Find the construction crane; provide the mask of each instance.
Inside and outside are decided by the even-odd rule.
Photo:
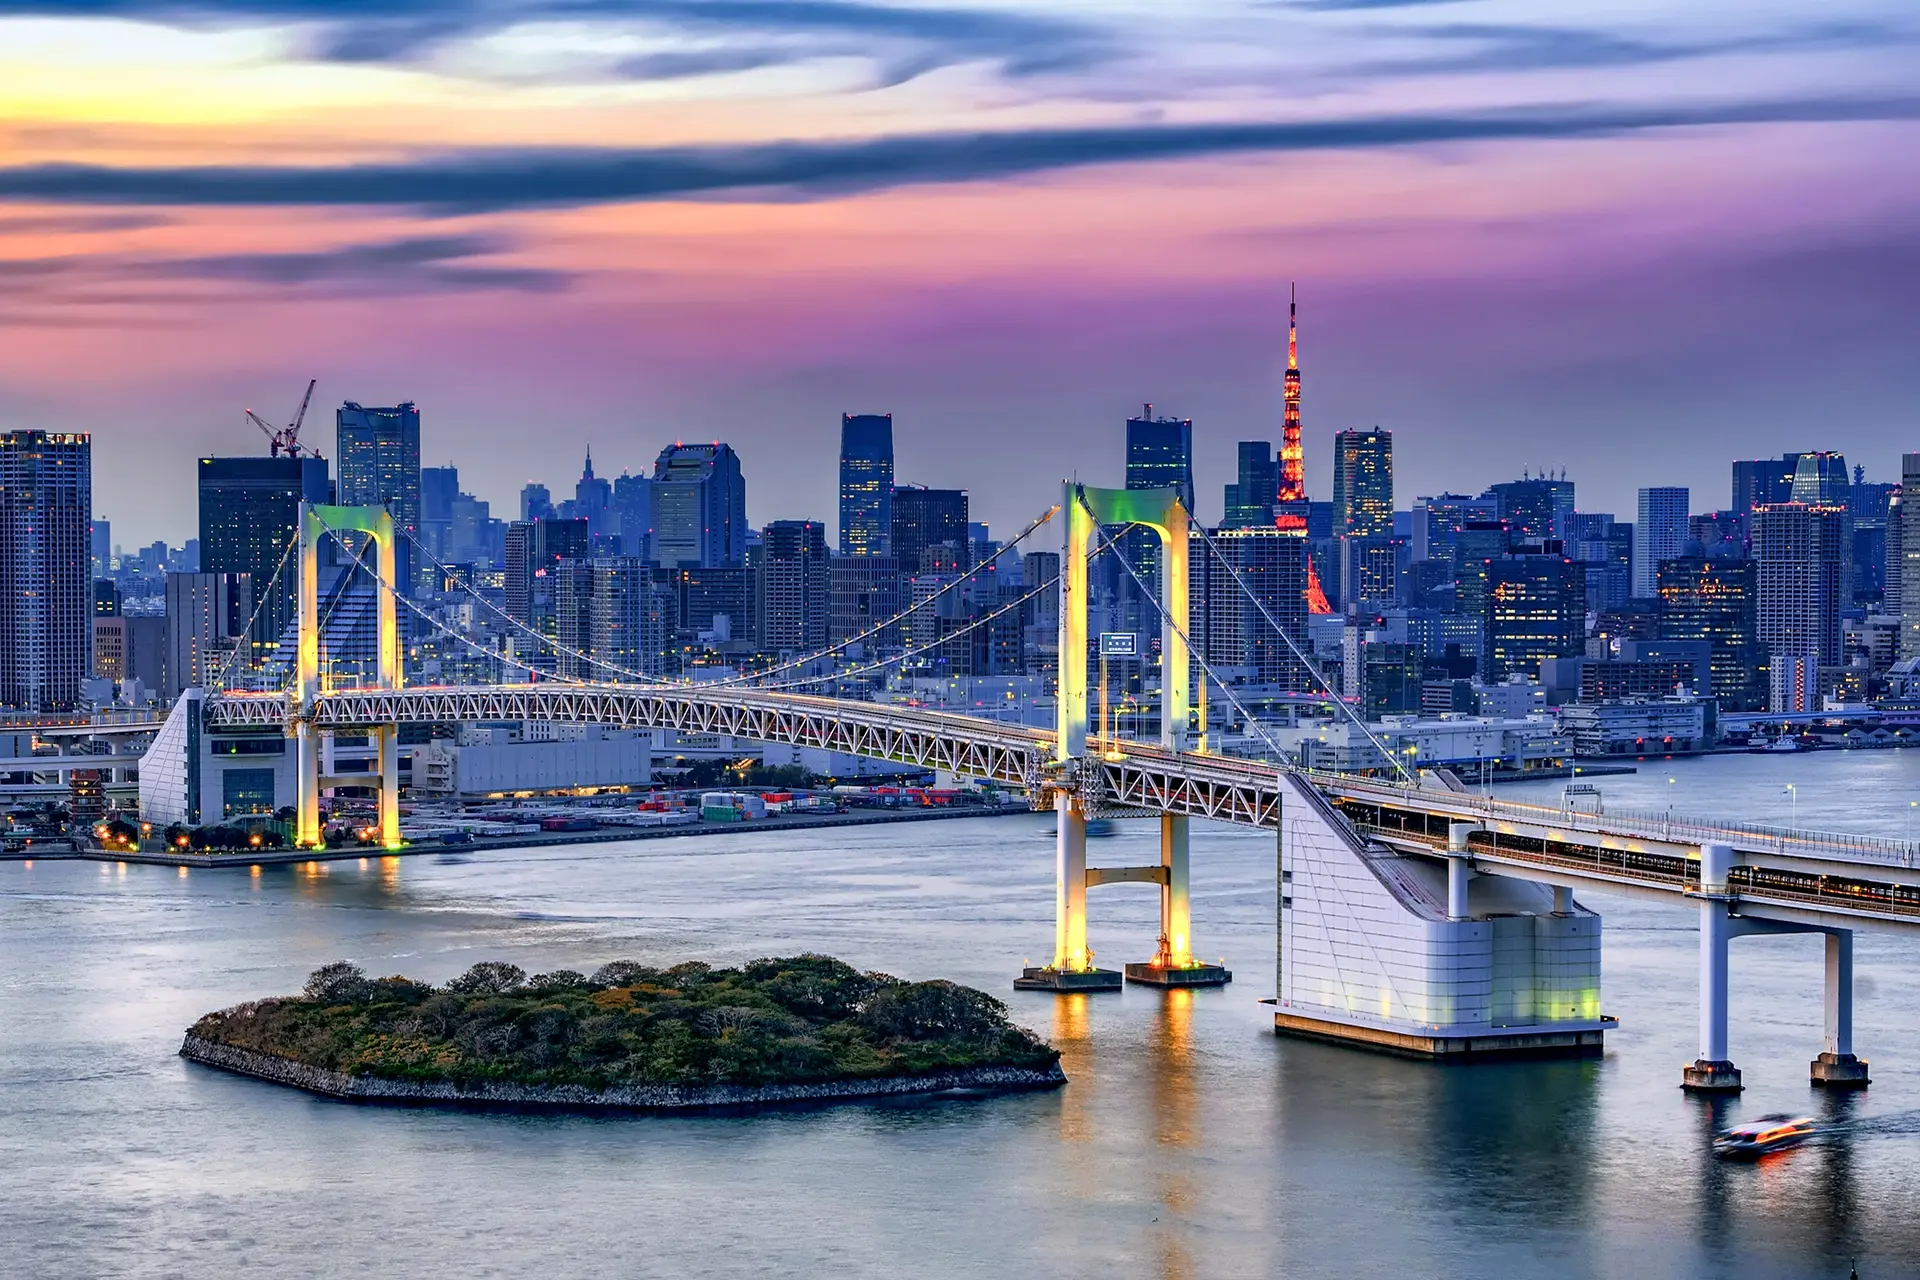
[[[290,457],[308,456],[317,458],[321,456],[317,451],[300,443],[298,436],[317,384],[317,378],[310,381],[292,422],[284,428],[276,430],[251,409],[244,410],[246,418],[256,425],[270,439],[270,456],[277,457],[283,454]]]

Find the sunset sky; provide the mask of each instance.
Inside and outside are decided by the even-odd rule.
[[[1333,431],[1376,424],[1394,431],[1398,499],[1565,467],[1585,509],[1632,512],[1636,486],[1684,482],[1701,511],[1725,505],[1731,457],[1835,447],[1885,480],[1920,442],[1920,11],[1910,0],[1710,3],[1469,0],[949,0],[936,4],[843,0],[0,0],[0,425],[93,431],[96,509],[125,547],[194,533],[193,456],[262,449],[244,407],[284,421],[310,376],[321,381],[309,435],[330,455],[334,404],[419,402],[428,454],[505,516],[528,478],[570,491],[588,444],[601,474],[643,470],[672,439],[728,439],[743,454],[752,520],[833,516],[838,414],[893,411],[900,480],[969,487],[977,516],[1008,534],[1057,495],[1060,476],[1119,484],[1122,420],[1142,403],[1195,420],[1201,517],[1216,520],[1238,439],[1278,439],[1287,282],[1299,281],[1310,491],[1325,495]]]

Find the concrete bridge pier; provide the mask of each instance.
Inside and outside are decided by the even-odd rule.
[[[1063,790],[1055,794],[1056,832],[1056,948],[1051,965],[1026,967],[1014,984],[1017,989],[1066,991],[1119,990],[1123,981],[1121,972],[1096,968],[1087,941],[1086,897],[1088,882],[1086,859],[1086,814],[1080,798]]]
[[[1197,962],[1192,952],[1190,890],[1190,820],[1186,815],[1162,814],[1160,818],[1161,849],[1160,884],[1161,910],[1160,932],[1155,957],[1148,963],[1130,963],[1125,966],[1125,979],[1132,982],[1163,987],[1220,986],[1232,981],[1232,973],[1223,966]]]
[[[1738,1092],[1743,1088],[1740,1073],[1728,1056],[1728,947],[1734,931],[1726,888],[1733,852],[1729,845],[1709,844],[1701,846],[1699,951],[1700,977],[1700,1056],[1683,1070],[1682,1087],[1692,1093]]]
[[[1810,1076],[1814,1086],[1848,1089],[1865,1087],[1869,1082],[1868,1064],[1854,1055],[1852,1043],[1853,931],[1844,929],[1825,931],[1825,1050],[1811,1063]]]

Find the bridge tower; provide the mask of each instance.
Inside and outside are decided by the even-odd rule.
[[[295,842],[299,847],[318,847],[322,842],[319,796],[322,784],[317,702],[322,687],[318,606],[318,547],[325,533],[360,533],[372,539],[377,587],[377,689],[399,690],[403,682],[397,603],[395,526],[386,507],[301,504],[299,527],[298,622],[295,670],[289,689],[287,732],[296,739],[297,806]],[[372,725],[368,731],[376,750],[377,776],[328,779],[332,785],[378,785],[378,839],[385,848],[399,848],[398,773],[398,730],[395,724]]]
[[[1223,967],[1196,962],[1192,949],[1189,885],[1189,818],[1181,814],[1160,814],[1161,860],[1157,867],[1087,868],[1086,861],[1087,820],[1098,815],[1099,758],[1112,744],[1088,735],[1089,545],[1101,526],[1139,524],[1156,532],[1161,550],[1161,746],[1174,751],[1186,749],[1191,706],[1188,567],[1190,517],[1176,488],[1102,489],[1067,481],[1065,485],[1065,528],[1060,575],[1056,772],[1052,789],[1056,821],[1056,942],[1051,964],[1025,970],[1016,987],[1068,991],[1118,989],[1124,975],[1095,967],[1087,939],[1086,890],[1104,883],[1145,882],[1160,886],[1161,915],[1159,943],[1151,962],[1126,965],[1124,979],[1164,986],[1220,985],[1232,977]]]

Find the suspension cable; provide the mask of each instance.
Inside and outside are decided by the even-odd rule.
[[[767,687],[773,689],[797,688],[836,681],[891,666],[934,649],[958,636],[965,635],[1058,584],[1060,575],[1056,575],[1016,598],[938,639],[878,661],[831,674],[797,680]],[[1096,557],[1113,545],[1122,535],[1116,534],[1103,541],[1091,554]]]
[[[254,624],[273,597],[273,591],[299,541],[299,530],[296,528],[264,590],[257,600],[253,611],[241,633],[241,642],[218,673],[220,687],[207,693],[208,698],[216,698],[225,689],[243,653],[249,656],[253,641],[252,636]]]
[[[585,686],[595,683],[573,677],[554,674],[517,660],[500,651],[489,649],[472,638],[452,629],[430,615],[415,602],[384,584],[379,584],[384,589],[391,589],[397,599],[439,632],[463,643],[479,655],[557,683]],[[371,574],[378,584],[378,574],[368,565],[360,554],[344,543],[340,543],[356,565]],[[330,533],[339,533],[329,526],[325,526]]]
[[[509,624],[540,642],[552,646],[555,651],[599,669],[630,678],[640,683],[669,684],[689,683],[654,674],[631,670],[562,644],[554,637],[547,636],[488,600],[468,583],[460,583],[462,589]],[[448,580],[449,568],[432,555],[412,532],[402,529],[401,534],[441,572],[443,581]],[[527,667],[530,672],[537,668]]]
[[[1259,596],[1248,587],[1238,570],[1221,552],[1204,526],[1196,524],[1204,543],[1212,555],[1227,571],[1238,588],[1257,609],[1294,655],[1317,681],[1332,701],[1368,739],[1373,746],[1394,763],[1399,772],[1411,782],[1417,783],[1417,779],[1345,700],[1334,691],[1331,683],[1314,660],[1304,652]]]
[[[751,680],[764,680],[788,670],[804,666],[859,643],[896,625],[917,611],[931,605],[980,573],[1001,555],[1017,546],[1060,511],[1060,506],[1054,505],[1031,523],[990,558],[949,582],[927,597],[910,605],[890,618],[858,634],[803,657],[790,660],[767,670],[738,675],[711,682],[703,682],[702,687],[716,687]]]
[[[1286,752],[1252,713],[1235,695],[1231,687],[1215,672],[1198,647],[1194,645],[1185,629],[1174,622],[1150,587],[1127,558],[1122,555],[1117,557],[1146,597],[1151,600],[1162,618],[1173,628],[1187,649],[1190,656],[1201,668],[1204,679],[1211,677],[1229,703],[1260,736],[1274,754],[1284,759]],[[1164,702],[1165,675],[1163,670],[1162,681],[1162,717],[1166,714]]]

